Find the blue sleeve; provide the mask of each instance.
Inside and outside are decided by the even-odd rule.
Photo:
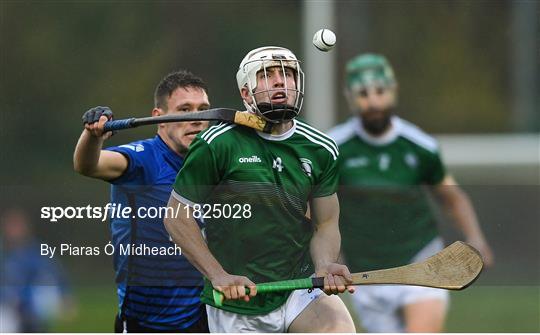
[[[121,176],[110,181],[111,184],[118,185],[149,185],[153,184],[159,171],[159,167],[155,158],[153,147],[143,141],[139,141],[128,144],[106,148],[105,150],[107,150],[120,153],[125,156],[128,161],[128,167]]]

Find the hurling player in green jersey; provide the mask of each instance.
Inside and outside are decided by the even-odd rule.
[[[339,205],[336,193],[338,184],[337,166],[338,150],[334,141],[318,130],[296,119],[302,105],[304,90],[304,77],[297,58],[290,50],[280,47],[262,47],[249,52],[243,60],[237,73],[237,81],[241,96],[248,111],[259,115],[275,125],[273,132],[268,134],[233,124],[219,124],[198,135],[191,146],[182,169],[177,176],[169,203],[170,207],[178,209],[178,217],[165,220],[166,227],[187,258],[207,277],[201,299],[207,305],[210,332],[354,332],[355,328],[350,315],[341,300],[331,293],[352,292],[350,272],[347,267],[337,263],[341,237],[338,227]],[[325,277],[324,295],[320,289],[257,294],[255,283],[308,277],[313,274]],[[206,242],[192,217],[204,213]],[[226,299],[222,306],[217,306],[212,299],[212,287],[222,292]],[[244,292],[246,287],[250,289],[249,295]]]
[[[431,192],[440,203],[451,215],[468,242],[481,252],[487,265],[493,263],[493,255],[480,228],[470,200],[445,170],[436,141],[414,125],[396,116],[394,112],[397,102],[397,85],[391,66],[383,56],[374,54],[365,54],[352,59],[346,66],[346,94],[355,115],[347,122],[336,127],[329,132],[339,145],[340,155],[340,189],[342,245],[343,255],[352,272],[363,271],[398,266],[422,260],[443,248],[434,217],[430,209],[426,192]],[[411,286],[366,286],[357,288],[357,294],[352,296],[353,304],[365,329],[370,332],[438,332],[443,329],[448,299],[448,291]]]

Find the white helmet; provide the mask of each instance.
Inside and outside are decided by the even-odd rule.
[[[290,120],[297,116],[302,106],[304,94],[304,75],[300,67],[299,61],[291,51],[282,47],[268,46],[255,49],[249,52],[244,58],[240,64],[236,77],[239,90],[241,91],[244,87],[248,89],[250,96],[254,102],[249,103],[244,100],[244,104],[249,111],[259,113],[262,117],[271,122],[277,123]],[[257,85],[257,72],[264,71],[266,78],[266,69],[270,67],[280,67],[285,75],[285,68],[289,68],[293,70],[295,74],[295,78],[296,88],[289,88],[286,83],[284,88],[269,89],[256,91]],[[256,99],[255,94],[266,92],[270,98],[272,91],[279,91],[284,91],[287,98],[291,94],[295,94],[295,98],[294,105],[288,105],[268,103],[258,103]]]

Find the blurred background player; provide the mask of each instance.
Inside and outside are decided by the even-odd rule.
[[[76,313],[76,308],[66,276],[59,263],[47,256],[41,256],[40,245],[33,235],[28,214],[24,210],[17,208],[10,208],[3,212],[0,218],[1,232],[1,258],[0,271],[2,277],[0,291],[0,332],[48,332],[53,322],[61,319],[66,320],[73,318]]]
[[[170,247],[174,245],[163,225],[163,218],[111,218],[112,241],[116,251],[114,258],[119,306],[119,311],[115,324],[115,332],[207,332],[206,314],[199,298],[202,286],[202,276],[182,255],[152,256],[119,255],[119,246],[130,244],[139,245],[144,244],[149,247]],[[131,207],[135,214],[137,207],[154,208],[165,207],[176,175],[183,163],[183,159],[188,147],[197,134],[208,126],[207,122],[187,122],[158,124],[157,135],[153,138],[101,150],[104,142],[112,133],[103,133],[103,126],[113,115],[109,107],[94,107],[83,115],[84,129],[75,149],[74,158],[74,168],[79,173],[111,183],[111,203]],[[201,79],[186,71],[178,71],[165,76],[155,90],[153,116],[175,113],[186,113],[209,109],[208,88]]]
[[[186,256],[206,277],[202,299],[207,305],[210,332],[354,332],[354,324],[345,306],[337,296],[328,296],[319,289],[269,293],[256,295],[255,283],[306,277],[314,273],[325,278],[325,293],[334,293],[346,291],[344,276],[350,283],[350,274],[346,266],[336,263],[340,246],[340,236],[338,227],[339,205],[337,198],[337,147],[331,139],[312,127],[295,119],[301,109],[304,89],[303,74],[296,57],[290,50],[279,47],[262,47],[249,52],[241,62],[237,75],[238,88],[248,111],[259,114],[269,122],[274,123],[274,132],[268,135],[249,128],[225,123],[211,127],[196,139],[190,149],[184,166],[178,175],[169,203],[172,208],[184,203],[195,209],[197,204],[210,204],[221,207],[242,205],[241,218],[226,217],[210,210],[205,218],[207,244],[202,238],[199,228],[193,219],[195,210],[181,212],[178,218],[165,219],[165,224],[175,242],[181,246]],[[226,299],[221,307],[216,306],[212,297],[212,286],[221,291]],[[310,202],[313,223],[305,218]],[[250,287],[250,295],[245,295],[245,287]]]
[[[438,145],[434,139],[415,126],[394,115],[397,104],[397,84],[391,66],[383,56],[374,54],[365,54],[352,59],[346,66],[346,95],[354,114],[353,118],[329,131],[340,147],[340,201],[342,205],[341,226],[343,241],[342,250],[349,268],[354,272],[398,266],[421,260],[441,250],[443,246],[429,202],[428,193],[432,193],[434,197],[452,217],[468,242],[479,250],[488,266],[493,263],[493,255],[480,228],[470,200],[446,171],[441,159]],[[448,301],[448,291],[410,286],[366,286],[357,288],[357,293],[352,296],[352,301],[365,329],[370,332],[438,332],[443,329]]]

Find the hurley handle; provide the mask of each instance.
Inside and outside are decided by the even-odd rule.
[[[104,124],[104,132],[114,131],[131,128],[135,126],[133,123],[135,120],[135,118],[127,118],[129,119],[124,119],[108,121]]]
[[[256,285],[258,293],[279,292],[285,291],[289,291],[301,289],[324,288],[324,277],[317,277],[315,278],[311,278],[297,279],[281,281],[271,282],[258,284]],[[224,295],[219,291],[213,289],[213,298],[215,305],[219,307],[223,305]],[[246,288],[246,295],[250,292],[248,288]]]

